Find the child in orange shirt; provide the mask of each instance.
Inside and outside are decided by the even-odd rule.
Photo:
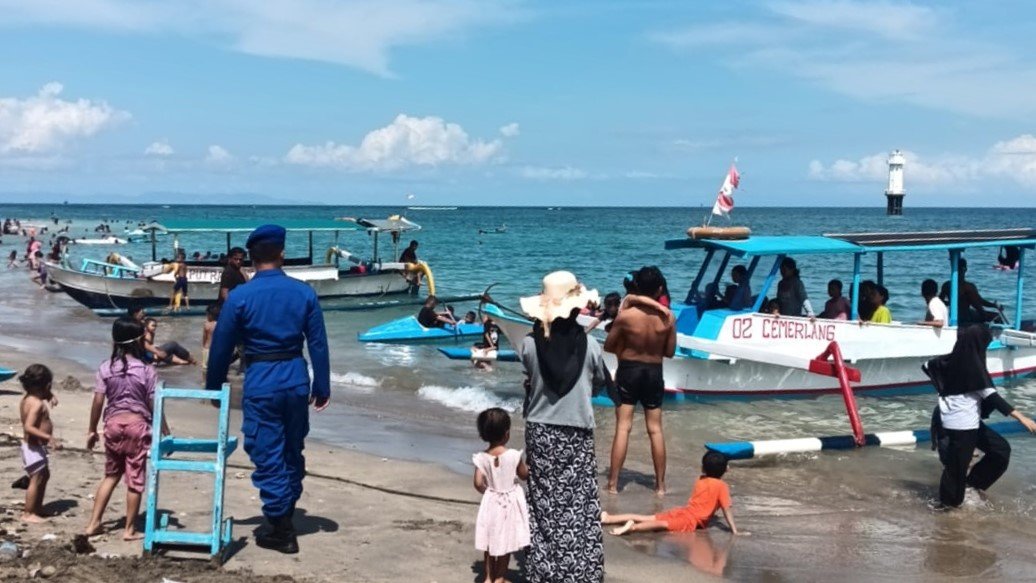
[[[702,475],[696,483],[686,506],[669,510],[653,515],[622,514],[612,515],[602,511],[601,520],[603,524],[616,524],[623,525],[610,531],[614,535],[622,535],[632,532],[666,531],[673,532],[690,532],[700,528],[705,528],[717,510],[721,510],[733,534],[748,534],[739,532],[734,522],[730,508],[731,502],[728,485],[720,479],[725,473],[727,468],[727,458],[719,452],[708,451],[702,458]]]

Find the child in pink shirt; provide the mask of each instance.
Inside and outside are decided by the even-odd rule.
[[[114,346],[111,358],[101,363],[97,373],[86,447],[93,449],[99,441],[97,426],[103,413],[104,422],[105,476],[97,490],[90,522],[85,530],[87,535],[100,534],[104,512],[115,488],[124,475],[127,489],[126,516],[123,540],[135,540],[140,538],[135,526],[145,485],[146,463],[151,443],[151,430],[153,405],[157,374],[153,366],[144,363],[143,326],[138,321],[121,319],[114,322],[112,332]],[[168,427],[162,419],[162,434],[168,434]]]
[[[828,284],[828,293],[830,298],[825,304],[824,311],[820,314],[820,318],[839,320],[848,320],[851,312],[851,308],[847,299],[842,295],[843,285],[841,281],[837,279],[833,279]]]

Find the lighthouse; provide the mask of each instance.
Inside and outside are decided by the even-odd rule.
[[[889,174],[888,187],[885,193],[887,200],[887,215],[891,216],[896,215],[902,215],[903,199],[905,195],[903,172],[905,159],[901,152],[897,149],[892,152],[888,159]]]

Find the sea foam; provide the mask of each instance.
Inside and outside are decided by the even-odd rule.
[[[381,385],[381,380],[356,372],[350,371],[343,374],[334,372],[330,372],[330,379],[333,384],[346,385],[368,390],[376,388]]]
[[[514,413],[521,407],[521,400],[517,398],[507,398],[501,397],[482,387],[470,386],[455,388],[433,385],[421,386],[417,393],[421,398],[439,403],[453,409],[472,412],[480,412],[488,408],[498,407]]]

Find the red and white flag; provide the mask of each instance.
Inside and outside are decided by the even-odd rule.
[[[712,214],[722,216],[727,216],[734,207],[733,193],[738,188],[740,176],[735,164],[733,162],[718,193],[717,198],[712,210]]]

